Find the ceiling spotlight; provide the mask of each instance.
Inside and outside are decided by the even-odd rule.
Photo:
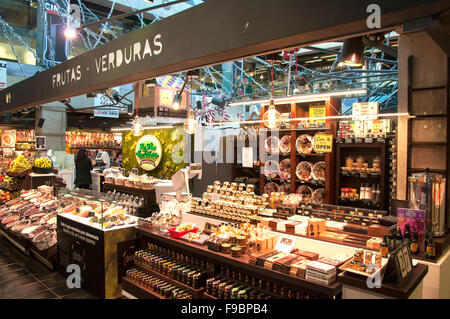
[[[172,106],[174,110],[179,110],[180,108],[180,107],[182,100],[182,96],[180,92],[181,91],[177,91],[177,92],[173,99],[173,102]]]
[[[130,114],[130,117],[133,113],[133,104],[128,104],[127,107],[127,112],[129,116]]]
[[[145,81],[145,86],[150,88],[151,87],[156,87],[156,83],[157,84],[155,77],[154,79],[150,79]]]
[[[211,103],[220,107],[224,107],[225,105],[225,101],[221,99],[217,98],[213,98],[211,102]]]
[[[85,95],[87,96],[85,97],[90,98],[94,98],[98,95],[96,93],[92,92]]]
[[[349,66],[362,66],[365,46],[362,40],[362,37],[357,37],[355,38],[345,39],[343,43],[341,64]]]
[[[122,100],[121,99],[118,92],[114,90],[112,94],[112,96],[116,102],[117,103],[118,103]]]
[[[186,78],[182,86],[181,90],[176,92],[175,97],[174,95],[172,106],[174,110],[179,110],[181,105],[182,99],[182,94],[184,90],[188,80],[188,78]]]
[[[199,77],[199,71],[197,68],[196,70],[192,70],[187,72],[187,78],[191,80],[192,79],[198,79]]]
[[[64,37],[68,40],[74,40],[77,36],[78,33],[77,33],[76,29],[70,28],[66,28],[64,31]]]

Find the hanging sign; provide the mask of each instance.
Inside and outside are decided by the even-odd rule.
[[[333,135],[327,134],[317,134],[314,136],[313,147],[314,151],[317,153],[321,153],[332,152],[333,140]]]
[[[325,117],[326,115],[326,110],[325,105],[319,105],[315,106],[310,106],[309,109],[309,117],[313,118],[314,117]],[[314,120],[311,120],[308,122],[313,123],[325,123],[325,119],[318,119]]]
[[[2,60],[0,60],[0,90],[5,88],[7,84],[7,62]]]
[[[139,140],[137,144],[135,153],[138,164],[141,168],[147,171],[150,171],[156,168],[159,164],[161,160],[162,154],[162,147],[160,142],[155,136],[151,135],[146,135]]]
[[[119,118],[119,110],[117,109],[111,109],[97,108],[99,109],[94,109],[94,117],[98,117],[115,118]]]
[[[242,150],[242,166],[245,167],[249,167],[249,168],[253,167],[253,148],[251,147],[243,147]]]

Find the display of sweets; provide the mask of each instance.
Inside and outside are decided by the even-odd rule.
[[[362,249],[357,249],[354,254],[352,260],[347,264],[347,268],[357,271],[372,274],[379,270],[383,265],[381,253],[378,252],[366,251]]]
[[[154,227],[157,228],[165,227],[166,228],[177,226],[180,224],[180,219],[178,215],[176,215],[166,212],[158,212],[160,213],[155,213],[145,219],[141,218],[138,220],[139,226],[140,227],[151,229]]]
[[[203,193],[202,198],[192,198],[191,211],[197,213],[224,218],[235,221],[242,222],[250,222],[250,218],[257,216],[260,211],[267,207],[268,203],[268,195],[266,194],[259,196],[254,194],[254,185],[239,184],[235,183],[224,182],[223,185],[218,181],[214,181],[214,185],[207,186],[207,192]]]
[[[277,238],[275,235],[269,233],[269,228],[258,225],[253,225],[246,223],[238,225],[233,225],[229,223],[224,223],[212,227],[210,236],[207,241],[209,249],[219,251],[226,254],[231,254],[232,257],[239,257],[244,254],[250,254],[256,251],[273,248],[276,242]]]
[[[185,289],[175,285],[167,282],[159,277],[150,275],[144,271],[134,268],[126,271],[126,277],[133,281],[138,285],[147,289],[155,292],[167,299],[194,299],[194,296]]]
[[[107,201],[103,198],[98,198],[88,194],[84,194],[73,191],[61,191],[58,195],[58,206],[57,213],[63,216],[74,219],[78,221],[83,222],[102,229],[108,229],[119,226],[130,225],[136,225],[136,217],[129,215],[128,207],[121,202],[111,201]]]

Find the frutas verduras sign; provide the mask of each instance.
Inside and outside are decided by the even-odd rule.
[[[151,135],[146,135],[141,138],[138,142],[136,147],[136,151],[135,153],[138,164],[141,168],[147,171],[154,170],[159,164],[161,160],[162,154],[162,147],[160,142],[155,136]]]

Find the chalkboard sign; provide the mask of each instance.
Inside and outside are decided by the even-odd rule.
[[[391,253],[388,262],[384,279],[383,281],[391,283],[396,282],[402,285],[409,277],[412,273],[413,269],[412,261],[412,257],[407,243],[403,243],[403,244]]]

